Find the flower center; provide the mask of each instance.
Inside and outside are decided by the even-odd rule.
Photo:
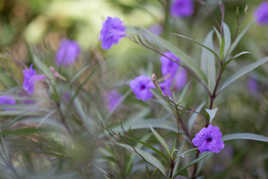
[[[206,140],[208,143],[212,141],[212,138],[211,137],[207,137]]]
[[[146,88],[146,87],[143,83],[140,87],[141,90],[145,90]]]

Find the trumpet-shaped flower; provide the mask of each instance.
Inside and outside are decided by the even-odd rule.
[[[142,101],[146,101],[152,98],[153,95],[151,91],[149,91],[153,88],[155,88],[153,83],[151,79],[149,77],[142,75],[135,78],[135,79],[130,81],[130,86],[132,90],[136,96],[136,98],[142,100]]]
[[[56,54],[56,65],[59,66],[69,66],[75,63],[75,61],[79,55],[80,53],[80,48],[78,44],[74,41],[65,39],[61,41],[60,45]]]
[[[161,65],[161,70],[163,75],[169,75],[170,78],[174,77],[174,76],[176,73],[179,66],[180,65],[174,62],[175,61],[180,62],[179,58],[174,55],[173,53],[169,52],[165,52],[164,55],[166,56],[162,56],[160,57]],[[173,59],[174,61],[170,60]]]
[[[171,10],[170,8],[171,14],[172,16],[177,17],[184,17],[191,16],[193,14],[194,10],[194,5],[192,1],[193,0],[174,0],[172,4],[171,5]]]
[[[177,72],[175,76],[174,77],[174,88],[178,90],[182,89],[185,85],[187,81],[187,73],[185,69],[181,67],[180,67]]]
[[[259,5],[259,6],[255,11],[254,15],[256,20],[259,25],[268,25],[268,2],[264,2]]]
[[[16,104],[16,101],[13,96],[12,96],[2,95],[4,96],[0,96],[0,105],[12,105]]]
[[[121,38],[125,37],[126,35],[125,31],[127,30],[120,19],[116,17],[112,18],[113,17],[107,17],[107,18],[103,24],[100,34],[99,40],[102,41],[102,48],[106,50],[112,47],[112,45],[117,44]]]
[[[218,153],[224,148],[224,143],[222,139],[222,134],[220,130],[217,126],[209,125],[209,126],[202,129],[196,134],[192,141],[192,142],[194,145],[194,146],[198,147],[199,151],[202,152],[206,152],[206,151]]]
[[[40,75],[36,74],[36,71],[32,68],[32,64],[29,69],[28,67],[27,69],[23,70],[24,77],[23,88],[29,95],[32,95],[34,91],[35,83],[39,81],[40,80],[44,80],[45,78],[45,76],[44,75]]]

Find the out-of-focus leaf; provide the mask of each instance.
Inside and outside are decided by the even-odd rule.
[[[215,87],[216,81],[216,73],[215,58],[214,54],[209,51],[205,48],[202,49],[201,58],[201,67],[202,71],[206,74],[208,82],[208,87],[210,91],[210,92],[214,92],[213,91]],[[206,46],[213,50],[214,50],[213,39],[214,31],[211,31],[206,37],[203,43]]]
[[[238,79],[250,72],[257,68],[258,67],[268,62],[268,57],[266,57],[262,59],[257,61],[257,62],[252,63],[246,66],[241,68],[240,70],[235,73],[224,82],[221,86],[217,92],[218,93],[219,93],[224,89],[234,82]]]
[[[203,107],[206,103],[204,102],[202,103],[201,103],[193,113],[189,119],[188,122],[189,131],[191,131],[195,122],[196,119],[199,113],[202,109]]]
[[[127,162],[126,171],[124,172],[128,175],[130,174],[132,169],[135,155],[135,153],[131,153],[128,161]],[[141,141],[146,142],[151,136],[151,134],[149,134],[144,136],[143,136],[141,140]],[[138,143],[136,147],[136,148],[141,149],[143,145],[140,143]]]
[[[188,92],[190,86],[190,82],[188,83],[184,86],[183,90],[182,90],[177,103],[179,104],[183,102],[187,92]]]
[[[184,168],[179,169],[179,170],[176,174],[175,176],[179,175],[182,171],[188,168],[196,163],[197,163],[207,157],[211,155],[213,155],[213,153],[209,152],[205,152],[203,153],[196,159],[190,162],[183,167]]]
[[[178,133],[182,133],[182,131],[178,131],[176,124],[174,121],[161,119],[138,119],[136,120],[131,120],[124,123],[118,126],[111,129],[114,132],[119,132],[119,133],[130,130],[140,129],[144,129],[157,128],[163,129],[171,131]]]
[[[25,135],[30,135],[34,134],[39,133],[45,130],[46,129],[36,128],[20,128],[16,129],[6,130],[0,131],[0,135],[3,136],[8,136],[12,135],[16,136],[20,135],[24,136]]]
[[[198,66],[198,62],[194,60],[180,49],[176,47],[171,43],[167,41],[147,30],[146,29],[129,27],[128,29],[128,33],[130,38],[136,41],[140,44],[154,51],[158,51],[163,52],[163,50],[165,51],[169,51],[176,55],[181,61],[182,65],[186,66],[189,69],[203,82],[205,82],[206,77],[205,76]]]
[[[168,112],[172,113],[172,110],[169,104],[164,97],[165,96],[160,95],[157,91],[152,91],[152,92],[157,99],[157,103],[158,101]]]
[[[223,26],[224,40],[224,55],[225,57],[228,53],[229,47],[230,49],[231,41],[231,35],[229,27],[226,23],[223,22]]]
[[[228,134],[223,136],[223,140],[225,141],[234,140],[251,140],[264,142],[268,142],[268,137],[252,133],[234,133],[232,134]]]
[[[184,35],[175,33],[175,35],[184,39],[190,40],[192,42],[202,47],[207,50],[213,54],[218,58],[219,58],[217,53],[215,52],[213,48],[212,49],[209,47],[197,41],[192,39],[192,38],[185,36]]]
[[[170,155],[169,147],[168,146],[163,137],[160,136],[157,132],[158,131],[155,131],[152,127],[151,130],[156,138],[160,143],[169,155]]]
[[[252,22],[246,26],[241,33],[240,33],[232,44],[229,51],[229,53],[230,55],[237,46],[241,39],[242,39],[249,29],[254,22]]]
[[[153,155],[138,148],[129,146],[129,145],[118,143],[118,145],[128,150],[129,151],[134,152],[154,167],[158,169],[165,177],[166,175],[166,170],[162,163],[156,158]]]

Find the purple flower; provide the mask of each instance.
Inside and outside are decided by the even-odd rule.
[[[65,39],[61,41],[60,45],[56,54],[56,65],[59,66],[64,66],[66,67],[71,65],[75,63],[75,61],[79,55],[80,53],[80,48],[78,44],[74,41],[66,39]]]
[[[257,82],[254,78],[249,78],[247,82],[247,85],[250,93],[254,95],[258,93],[259,87],[258,83]]]
[[[121,95],[117,90],[113,90],[109,91],[106,95],[105,93],[105,99],[107,107],[109,111],[110,112],[114,111],[117,107],[120,101],[122,96]]]
[[[16,103],[16,101],[13,96],[9,96],[3,95],[5,96],[0,96],[0,105],[15,105]]]
[[[113,44],[117,44],[121,38],[125,37],[126,35],[125,30],[126,32],[126,29],[122,22],[119,18],[113,17],[115,18],[109,17],[107,17],[107,18],[103,24],[100,34],[99,40],[102,41],[102,48],[106,50],[112,47]]]
[[[151,32],[157,35],[160,35],[163,31],[163,30],[162,26],[158,24],[153,24],[155,25],[152,25],[149,29]]]
[[[174,77],[175,84],[174,85],[175,89],[179,90],[183,88],[185,85],[187,81],[187,73],[185,69],[181,67],[180,67],[177,72],[175,76]]]
[[[161,56],[160,59],[162,65],[161,66],[161,70],[163,75],[170,75],[171,79],[175,75],[179,66],[179,65],[171,60],[169,59],[172,59],[178,62],[180,62],[179,58],[176,57],[173,53],[169,52],[165,52],[164,54],[165,56]],[[167,58],[168,56],[170,58]],[[167,57],[165,57],[166,55]]]
[[[171,15],[175,17],[184,17],[191,16],[193,13],[194,9],[194,5],[192,1],[193,0],[174,0],[171,6]]]
[[[209,126],[202,129],[195,136],[192,141],[192,142],[194,145],[194,146],[198,147],[199,151],[202,152],[208,151],[211,152],[219,153],[224,147],[224,143],[222,139],[222,134],[220,130],[217,126],[209,125]]]
[[[259,25],[268,25],[268,2],[264,2],[259,5],[259,6],[255,11],[254,15],[256,20]]]
[[[151,79],[149,77],[142,75],[135,78],[135,79],[130,81],[130,86],[132,90],[135,94],[137,99],[139,99],[143,101],[146,101],[152,98],[153,95],[151,91],[150,90],[151,88],[155,88],[153,83]]]
[[[45,78],[45,76],[44,75],[40,75],[36,74],[36,71],[32,68],[32,64],[30,67],[30,68],[23,70],[24,77],[23,88],[29,95],[32,95],[34,91],[35,83],[39,81],[40,80],[44,80]]]
[[[15,105],[16,103],[16,101],[13,96],[9,96],[3,95],[5,96],[0,96],[0,105]],[[15,110],[13,108],[7,108],[3,109],[6,111]]]
[[[162,91],[164,96],[170,96],[168,97],[172,96],[172,94],[170,90],[171,86],[171,81],[169,80],[167,80],[161,83],[159,83],[159,85]]]

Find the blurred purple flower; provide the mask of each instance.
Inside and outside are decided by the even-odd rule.
[[[259,6],[255,11],[254,15],[256,20],[259,25],[268,25],[268,2],[264,2],[259,5]]]
[[[174,77],[174,82],[175,80],[174,84],[174,88],[178,90],[182,89],[185,85],[187,81],[187,72],[184,68],[180,67],[181,68],[178,68],[176,75]]]
[[[116,90],[112,90],[108,92],[105,95],[105,99],[107,108],[109,111],[110,112],[114,111],[117,107],[122,97],[120,93]]]
[[[163,30],[162,26],[158,24],[156,24],[152,25],[150,28],[149,26],[149,30],[153,33],[157,35],[160,35],[163,31]]]
[[[194,5],[192,1],[193,0],[174,0],[171,6],[171,15],[175,17],[184,17],[191,16],[193,14],[194,10]]]
[[[195,136],[192,141],[194,145],[194,146],[198,147],[198,148],[201,153],[206,151],[218,153],[224,148],[224,143],[222,139],[222,134],[220,130],[217,126],[209,125],[209,126],[202,129]]]
[[[66,67],[71,65],[75,63],[75,61],[79,55],[80,53],[80,48],[78,44],[74,41],[66,39],[63,39],[60,44],[58,50],[56,54],[56,65],[59,66],[64,66]]]
[[[40,80],[44,80],[45,78],[45,76],[44,75],[40,75],[36,74],[36,72],[32,67],[32,66],[31,64],[30,68],[23,70],[24,77],[23,88],[29,95],[32,95],[34,91],[35,83]]]
[[[15,105],[16,103],[16,101],[13,96],[9,96],[5,95],[4,96],[0,96],[0,105]],[[8,111],[11,110],[15,110],[11,108],[6,108],[4,110]]]
[[[259,86],[256,80],[255,79],[250,77],[247,82],[248,89],[252,95],[254,95],[258,93],[259,87]]]
[[[171,85],[171,81],[169,80],[167,80],[161,83],[159,83],[159,85],[162,91],[164,96],[168,96],[171,97],[172,95],[171,90],[170,92]]]
[[[12,105],[16,104],[16,101],[13,96],[9,96],[5,95],[4,96],[0,96],[0,105]]]
[[[173,78],[176,73],[179,66],[178,64],[169,59],[170,58],[174,60],[178,62],[180,62],[179,58],[176,57],[173,53],[169,52],[165,52],[164,54],[165,56],[161,56],[160,59],[162,65],[161,66],[161,70],[163,75],[170,75],[170,78]],[[167,57],[165,57],[166,55]],[[169,58],[167,58],[168,56]]]
[[[154,85],[152,81],[149,77],[142,75],[135,78],[135,79],[130,81],[130,86],[132,90],[136,96],[136,98],[142,100],[142,101],[146,101],[152,98],[153,95],[151,91],[150,90],[151,88],[155,88]]]
[[[112,47],[113,44],[117,44],[121,38],[125,37],[126,35],[125,30],[126,32],[126,29],[122,22],[119,18],[115,17],[114,18],[110,17],[107,17],[107,18],[103,24],[100,34],[99,40],[102,41],[102,48],[106,50]]]

